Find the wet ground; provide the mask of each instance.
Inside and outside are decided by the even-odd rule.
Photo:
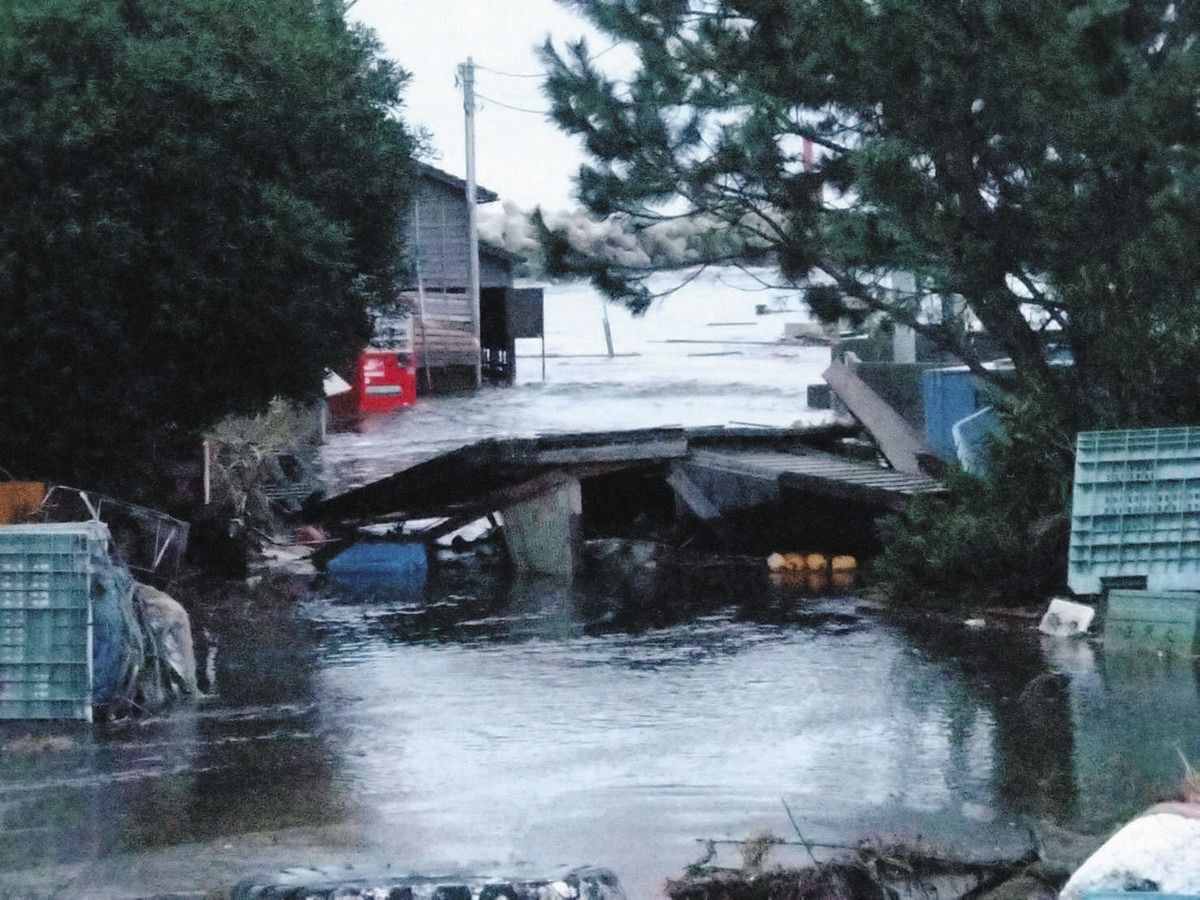
[[[1191,662],[1110,656],[1089,643],[1043,641],[1030,631],[974,630],[955,623],[906,624],[857,613],[853,598],[810,598],[752,576],[719,593],[677,578],[664,606],[603,579],[577,583],[515,582],[495,573],[452,566],[401,595],[354,599],[327,585],[302,596],[226,587],[187,591],[198,629],[213,649],[208,700],[125,725],[0,729],[0,895],[132,896],[229,884],[250,869],[387,860],[402,870],[466,870],[542,875],[590,861],[616,869],[632,898],[658,897],[662,881],[702,854],[697,839],[792,833],[780,801],[786,798],[810,840],[840,842],[879,832],[918,833],[987,857],[1026,850],[1025,817],[1044,818],[1086,831],[1102,831],[1171,790],[1180,775],[1179,750],[1200,759],[1198,670]],[[710,280],[680,310],[638,323],[614,312],[615,350],[640,357],[550,359],[544,386],[538,364],[523,360],[522,387],[436,401],[332,438],[326,459],[333,484],[356,484],[442,446],[480,437],[564,428],[812,420],[803,393],[828,361],[820,349],[656,343],[670,339],[768,340],[788,316],[753,316],[754,303],[787,301],[772,294],[737,294],[720,306],[721,282]],[[547,309],[551,353],[604,352],[599,307],[587,290],[566,285]]]

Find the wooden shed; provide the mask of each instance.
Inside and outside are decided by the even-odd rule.
[[[480,241],[480,322],[476,324],[469,289],[469,221],[464,181],[435,167],[423,165],[413,204],[404,224],[406,244],[412,251],[412,280],[403,286],[401,294],[412,310],[413,344],[419,371],[418,385],[438,391],[460,389],[474,384],[474,368],[481,359],[485,380],[510,384],[515,377],[515,338],[541,336],[541,290],[514,290],[514,274],[519,258],[498,247]],[[479,204],[496,202],[497,194],[479,186],[476,193]]]

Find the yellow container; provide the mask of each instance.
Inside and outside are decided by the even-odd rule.
[[[831,583],[834,588],[841,591],[848,591],[854,587],[856,580],[856,571],[834,571],[831,577]]]
[[[45,485],[41,482],[10,481],[0,483],[0,525],[21,522],[41,505],[45,495]]]
[[[770,574],[771,580],[776,584],[783,587],[794,590],[803,590],[806,586],[806,573],[791,571],[785,569]]]
[[[817,553],[807,554],[805,561],[805,566],[807,570],[815,572],[827,572],[829,567],[829,559],[823,554]]]
[[[855,557],[846,555],[832,557],[831,566],[833,572],[854,572],[857,568],[857,562]]]
[[[795,553],[784,554],[783,560],[784,560],[783,570],[791,572],[801,572],[805,571],[806,565],[805,557],[801,554]]]

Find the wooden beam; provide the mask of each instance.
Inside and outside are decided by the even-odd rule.
[[[486,440],[434,456],[384,478],[315,505],[306,512],[311,521],[366,521],[402,513],[414,518],[462,514],[476,508],[488,513],[504,505],[503,492],[518,487],[546,470],[561,470],[554,477],[588,477],[636,465],[650,465],[684,457],[689,450],[682,429],[668,428],[593,434],[548,435],[532,439]]]
[[[839,499],[902,513],[914,496],[910,493],[906,493],[882,486],[857,483],[803,473],[787,472],[780,475],[778,480],[782,489],[793,492],[813,494],[834,499]]]
[[[731,545],[731,536],[726,526],[720,510],[709,498],[700,486],[696,484],[680,465],[672,465],[668,471],[666,480],[680,502],[720,539],[721,543],[727,546]]]
[[[830,385],[838,397],[871,436],[888,462],[898,471],[915,475],[924,474],[920,461],[921,456],[931,452],[921,436],[885,401],[847,366],[836,363],[825,371],[822,376]]]
[[[687,474],[683,469],[677,466],[672,466],[667,474],[666,481],[680,500],[697,518],[706,523],[720,519],[722,513],[709,499],[703,491]]]
[[[688,455],[688,444],[684,438],[674,440],[577,448],[570,448],[539,450],[534,456],[534,462],[539,465],[554,465],[608,462],[632,462],[665,460],[682,458]]]

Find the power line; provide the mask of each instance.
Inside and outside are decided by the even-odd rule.
[[[595,55],[590,57],[590,60],[595,60],[600,58],[615,48],[620,45],[621,41],[616,41],[607,48],[599,53]]]
[[[493,74],[505,77],[525,79],[543,79],[547,77],[546,72],[530,73],[516,73],[493,68],[485,65],[476,63],[475,68]],[[601,52],[589,57],[590,60],[595,60],[600,58],[619,46],[621,42],[618,41],[613,43]]]
[[[479,99],[510,110],[542,116],[547,116],[551,114],[546,110],[540,110],[518,106],[506,103],[476,92],[475,96]]]
[[[476,64],[477,69],[505,77],[531,79],[536,79],[546,78],[545,73],[514,73],[496,69],[480,64]]]

